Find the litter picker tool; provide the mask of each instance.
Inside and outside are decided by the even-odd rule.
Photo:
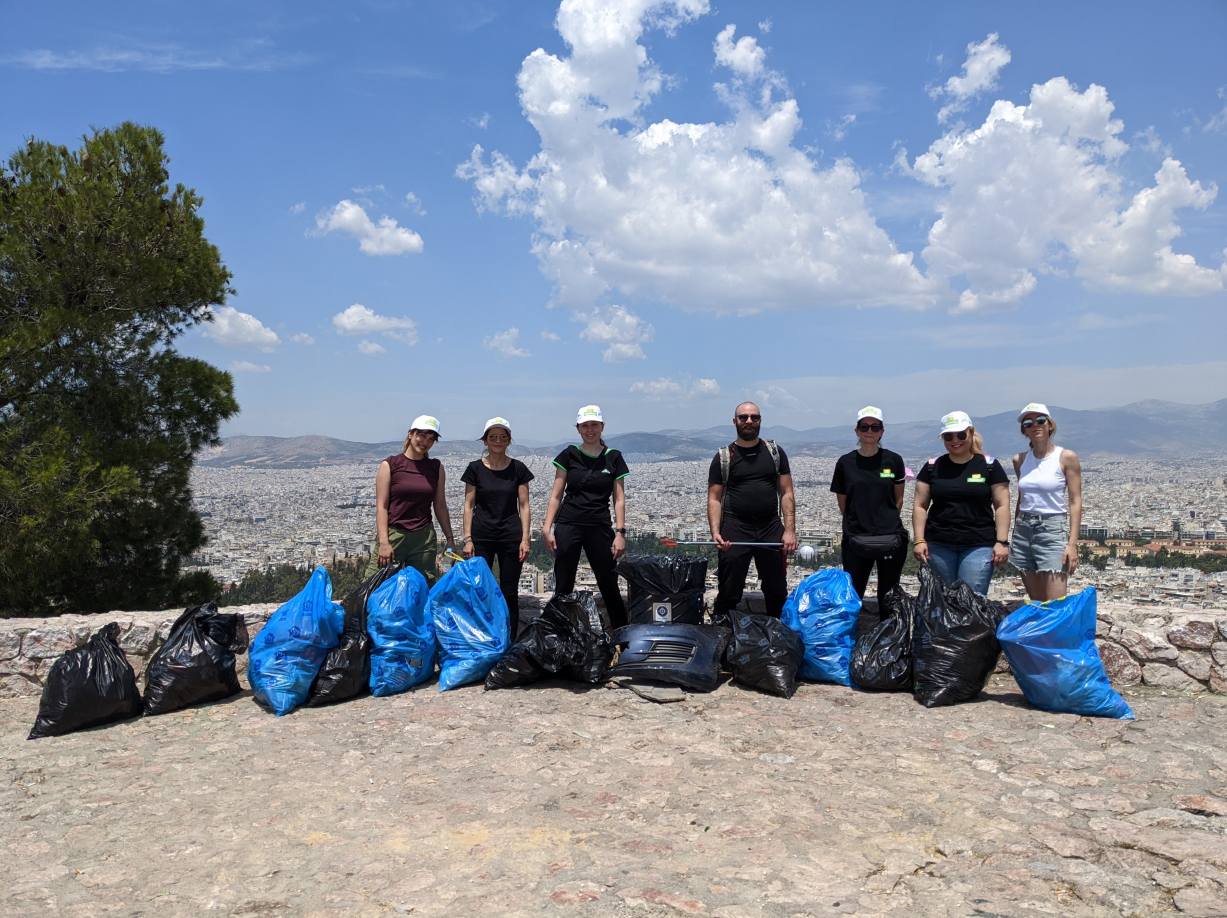
[[[720,544],[714,541],[678,541],[666,539],[660,539],[659,543],[667,547],[676,547],[682,545],[697,545],[714,546]],[[734,542],[727,543],[736,546],[759,547],[780,547],[784,544],[780,541],[774,542]]]

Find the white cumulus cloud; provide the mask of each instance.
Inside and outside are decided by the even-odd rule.
[[[305,210],[306,206],[306,202],[300,202],[290,207],[290,212],[294,214],[300,214]]]
[[[998,88],[998,73],[1012,60],[1008,48],[998,43],[998,32],[989,34],[983,42],[967,44],[968,55],[961,74],[950,77],[944,85],[930,89],[930,96],[935,99],[945,94],[950,100],[939,110],[938,120],[944,123],[952,113],[965,111],[972,101],[983,93]]]
[[[310,346],[315,344],[316,342],[315,338],[308,334],[304,333],[292,335],[290,339],[293,343]]]
[[[589,313],[575,316],[576,320],[586,322],[586,326],[580,333],[580,337],[597,344],[608,345],[603,352],[604,361],[610,363],[622,363],[646,357],[641,345],[651,341],[654,335],[654,327],[622,306],[597,307]]]
[[[480,208],[533,216],[537,230],[534,248],[544,274],[555,284],[553,301],[585,315],[616,292],[694,310],[733,314],[792,307],[899,304],[920,307],[936,304],[938,294],[907,253],[899,252],[869,211],[856,166],[845,158],[823,169],[793,142],[801,123],[798,103],[765,65],[765,51],[749,36],[733,41],[735,29],[727,26],[716,39],[715,56],[737,76],[732,87],[718,84],[716,90],[730,106],[730,119],[720,123],[643,122],[643,110],[662,89],[664,79],[640,40],[646,28],[674,28],[709,11],[707,0],[564,0],[556,24],[571,53],[563,58],[539,49],[525,58],[518,77],[520,105],[540,137],[541,149],[522,170],[497,151],[488,156],[479,145],[456,172],[474,183]],[[640,356],[642,348],[637,344],[607,350],[606,360]]]
[[[687,378],[676,382],[670,377],[662,377],[656,380],[636,382],[629,389],[629,393],[642,395],[649,401],[679,400],[685,398],[714,396],[720,394],[720,388],[716,379],[706,378],[691,379]]]
[[[243,360],[233,361],[228,365],[228,369],[232,372],[249,373],[268,373],[272,369],[267,365],[259,365]]]
[[[552,343],[556,343],[562,340],[561,336],[551,331],[542,331],[540,334],[541,338]]]
[[[1093,84],[1081,92],[1060,76],[1032,88],[1027,106],[999,99],[981,127],[951,130],[916,159],[911,172],[921,181],[945,190],[923,254],[932,276],[946,284],[951,277],[965,274],[970,286],[960,294],[955,312],[1011,308],[1036,288],[1038,273],[1073,274],[1094,291],[1173,295],[1203,295],[1223,289],[1223,272],[1199,266],[1192,256],[1174,253],[1171,242],[1182,233],[1174,214],[1181,207],[1205,208],[1214,200],[1218,189],[1189,179],[1180,161],[1166,157],[1155,176],[1155,184],[1127,197],[1121,193],[1125,182],[1118,160],[1129,147],[1118,137],[1124,129],[1104,88]]]
[[[758,44],[755,38],[746,35],[734,42],[733,38],[737,27],[733,24],[728,24],[717,36],[713,46],[717,63],[728,67],[740,76],[755,77],[762,73],[765,68],[766,52]]]
[[[358,344],[357,348],[360,353],[368,356],[386,353],[386,348],[376,342],[372,342],[366,339],[362,339]]]
[[[761,407],[786,408],[797,407],[802,403],[795,397],[786,389],[777,385],[769,385],[765,390],[758,390],[756,394]]]
[[[210,310],[212,320],[203,325],[202,336],[226,347],[237,349],[256,349],[267,353],[272,351],[281,343],[277,334],[253,316],[229,306],[224,306],[219,309]]]
[[[396,255],[422,252],[424,244],[421,236],[408,228],[399,226],[395,219],[385,215],[378,222],[372,221],[360,204],[346,199],[341,201],[331,210],[316,217],[317,230],[322,234],[338,231],[346,233],[359,240],[360,250],[369,255]]]
[[[484,338],[483,347],[501,354],[504,358],[521,357],[530,357],[531,353],[526,349],[517,346],[519,335],[519,329],[514,327]]]
[[[369,308],[361,304],[353,304],[342,312],[335,315],[332,320],[336,334],[350,336],[361,336],[379,334],[399,341],[410,346],[415,345],[418,340],[415,321],[406,317],[394,318],[379,315]]]

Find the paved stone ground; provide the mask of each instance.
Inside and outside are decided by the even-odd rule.
[[[915,916],[1114,916],[1182,911],[1193,916],[1227,915],[1227,698],[1128,689],[1139,720],[1131,723],[1046,714],[1028,707],[1009,676],[998,676],[976,703],[927,711],[905,694],[883,695],[808,684],[790,701],[728,685],[673,705],[654,705],[624,690],[546,683],[542,688],[486,692],[475,686],[440,695],[433,684],[411,693],[274,717],[258,709],[247,693],[215,705],[52,739],[26,742],[36,699],[0,700],[3,785],[0,915],[99,915],[368,916],[512,915]]]

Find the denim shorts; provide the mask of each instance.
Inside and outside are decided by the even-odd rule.
[[[1017,570],[1026,571],[1061,573],[1066,571],[1063,561],[1070,534],[1068,515],[1064,514],[1043,516],[1021,513],[1016,522],[1011,542],[1009,560]]]

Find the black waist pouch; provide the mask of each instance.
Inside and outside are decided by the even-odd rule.
[[[903,549],[906,544],[906,538],[900,533],[896,532],[889,535],[853,535],[848,541],[849,546],[856,555],[868,559],[884,559],[892,556],[895,552]]]

